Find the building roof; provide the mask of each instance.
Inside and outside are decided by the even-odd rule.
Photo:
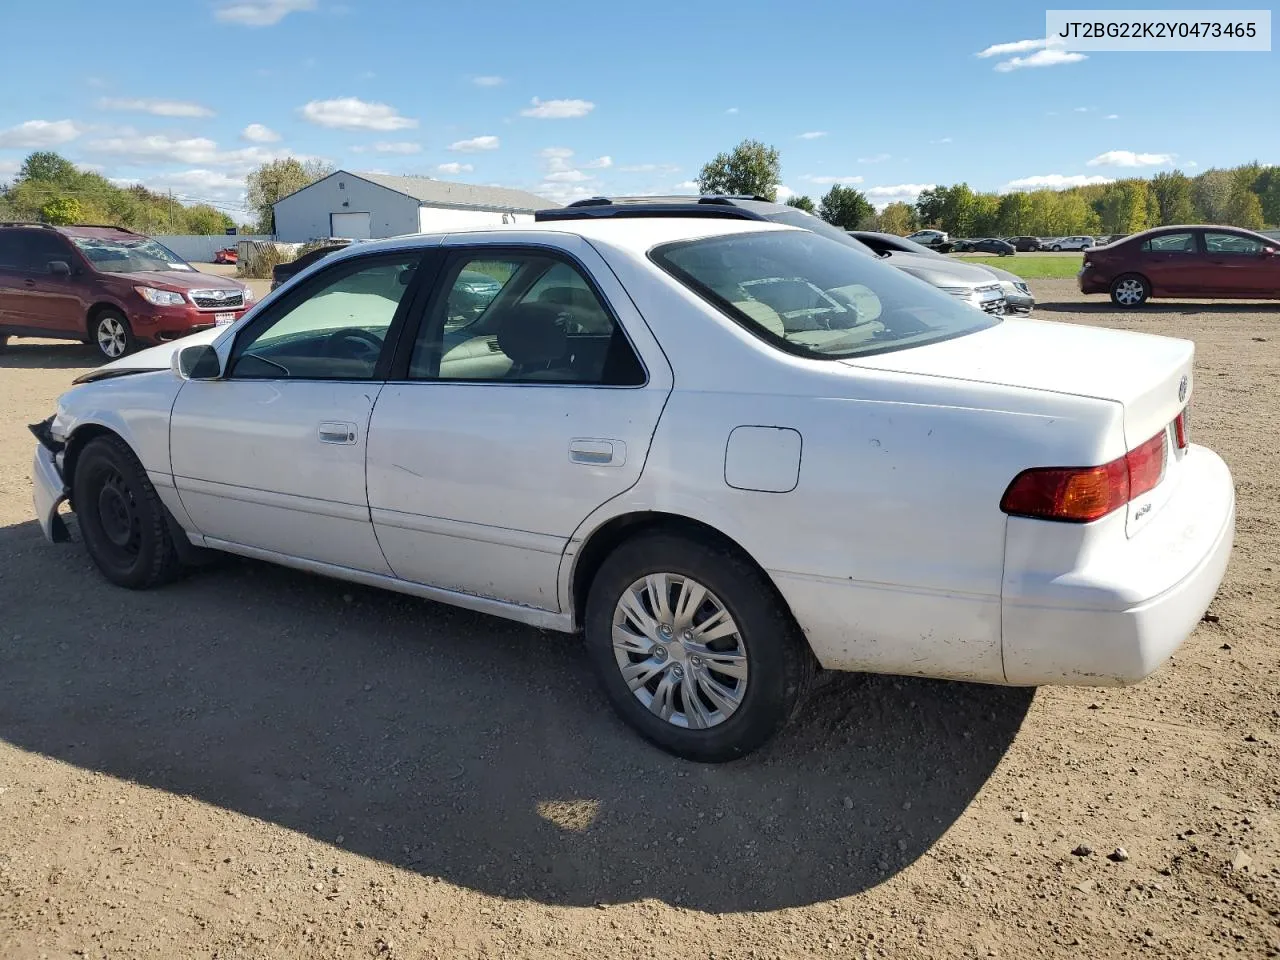
[[[536,210],[560,205],[554,202],[525,191],[501,187],[476,185],[438,180],[419,176],[398,176],[373,173],[340,171],[402,194],[425,204],[456,207],[531,213]]]

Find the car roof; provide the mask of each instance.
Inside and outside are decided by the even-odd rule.
[[[124,240],[139,241],[149,239],[141,234],[136,233],[127,229],[108,225],[71,225],[56,227],[55,229],[66,236],[109,240]]]

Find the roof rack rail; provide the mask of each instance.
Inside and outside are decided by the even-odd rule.
[[[78,223],[70,226],[85,228],[106,229],[116,230],[125,233],[136,234],[132,229],[113,224],[96,224]]]
[[[50,229],[56,229],[51,225],[46,223],[35,221],[0,221],[0,226],[7,227],[38,227]]]

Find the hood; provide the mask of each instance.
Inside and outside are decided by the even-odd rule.
[[[217,338],[232,327],[226,326],[209,328],[172,341],[138,351],[98,367],[76,378],[74,383],[83,383],[136,373],[170,369],[173,357],[176,352],[188,346],[213,343]]]
[[[978,268],[988,272],[998,279],[1003,281],[1023,283],[1024,282],[1021,277],[1011,272],[992,265],[982,265]]]
[[[137,285],[152,286],[180,290],[203,289],[217,289],[241,291],[245,289],[244,285],[234,279],[192,271],[142,271],[138,272],[111,274],[114,276],[126,279]]]
[[[983,267],[924,255],[901,252],[893,252],[880,259],[886,263],[936,286],[977,285],[994,283],[994,275]]]
[[[1123,405],[1126,437],[1131,446],[1146,440],[1172,421],[1189,396],[1194,343],[1186,340],[1073,324],[1034,320],[1006,319],[993,327],[939,343],[842,361],[858,367],[979,382],[1108,400]]]

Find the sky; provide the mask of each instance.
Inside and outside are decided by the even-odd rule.
[[[29,151],[49,148],[120,183],[136,183],[243,214],[243,176],[259,163],[286,155],[322,159],[336,167],[523,188],[558,202],[594,195],[689,192],[702,164],[746,138],[761,139],[782,153],[781,194],[821,195],[834,183],[854,184],[878,205],[913,198],[927,186],[965,181],[978,190],[1028,189],[1249,162],[1280,163],[1280,64],[1276,53],[1046,52],[1044,7],[1021,0],[980,2],[695,0],[677,5],[488,0],[483,5],[402,0],[176,0],[165,5],[62,0],[54,31],[45,5],[15,0],[5,10],[6,33],[27,42],[8,44],[0,76],[0,183],[10,178]],[[1151,7],[1132,0],[1116,8]]]

